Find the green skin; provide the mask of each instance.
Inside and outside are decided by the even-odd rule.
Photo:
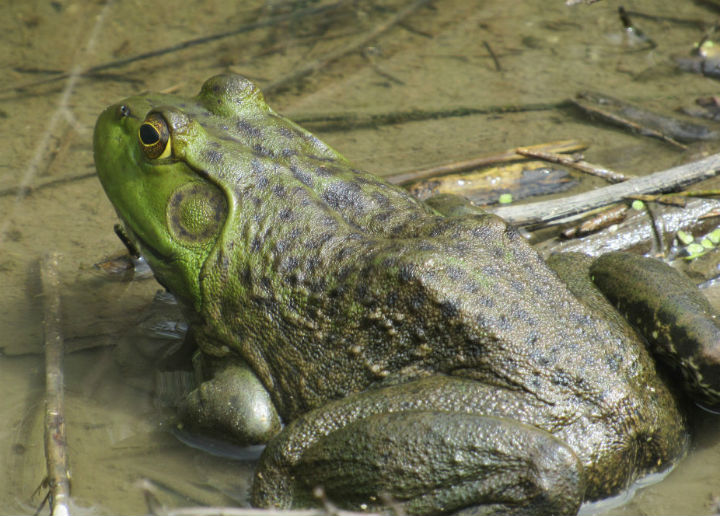
[[[289,120],[273,113],[254,84],[237,75],[221,75],[207,80],[197,98],[152,94],[129,98],[101,114],[95,130],[95,161],[104,189],[159,282],[181,300],[191,324],[191,336],[216,374],[188,397],[185,415],[245,442],[268,442],[256,472],[251,502],[256,506],[290,508],[316,504],[311,489],[321,484],[330,499],[350,508],[379,509],[384,494],[413,515],[470,508],[478,513],[574,514],[583,501],[616,494],[641,475],[668,467],[685,451],[686,425],[675,398],[657,374],[655,364],[633,331],[609,308],[583,304],[512,228],[495,216],[471,210],[425,204],[375,176],[354,169],[341,155]],[[147,154],[138,134],[149,112],[160,114],[170,134],[166,158]]]

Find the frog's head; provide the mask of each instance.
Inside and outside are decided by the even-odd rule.
[[[268,211],[280,208],[270,197],[251,207],[245,199],[262,197],[257,181],[268,179],[256,173],[260,165],[276,174],[269,180],[286,187],[294,180],[288,160],[310,155],[321,163],[344,159],[319,140],[290,121],[274,113],[267,105],[259,89],[244,77],[229,74],[214,77],[205,82],[199,94],[192,98],[161,94],[150,94],[129,98],[105,110],[99,118],[94,132],[94,151],[96,167],[103,187],[124,223],[129,237],[137,246],[153,270],[158,281],[185,303],[199,311],[202,303],[202,277],[212,273],[203,269],[208,259],[220,246],[220,241],[229,242],[228,231],[236,231],[243,217],[257,216],[257,209]],[[236,248],[232,254],[235,259],[244,251]]]
[[[151,94],[129,98],[106,109],[98,119],[94,134],[94,156],[99,177],[108,196],[125,225],[129,237],[138,248],[153,270],[158,281],[186,303],[197,309],[201,300],[200,278],[202,269],[234,207],[234,197],[216,169],[222,166],[223,146],[217,142],[217,126],[240,109],[251,119],[268,110],[260,92],[253,84],[236,76],[221,76],[207,81],[196,99],[187,99],[171,95]]]

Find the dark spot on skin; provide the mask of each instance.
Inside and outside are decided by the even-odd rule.
[[[255,143],[252,148],[255,155],[261,157],[275,157],[275,154],[273,150],[260,144],[261,143]]]
[[[351,274],[354,268],[353,266],[342,266],[338,271],[336,275],[336,279],[341,283],[345,283],[348,278]],[[354,250],[348,248],[344,248],[343,253],[350,255],[354,254]],[[343,285],[343,292],[345,291],[345,287]]]
[[[366,285],[362,284],[356,286],[355,291],[355,296],[357,300],[361,301],[367,297],[369,292],[369,291]]]
[[[253,239],[252,243],[251,244],[251,251],[254,252],[259,252],[262,247],[262,240],[257,234]]]
[[[277,132],[282,136],[288,139],[292,139],[296,137],[296,135],[293,131],[286,127],[282,126],[277,128]]]
[[[469,293],[473,294],[477,294],[481,292],[481,288],[478,284],[473,281],[465,279],[459,283],[463,291]]]
[[[336,259],[339,261],[343,261],[353,255],[355,251],[354,248],[348,247],[342,247],[337,254]],[[346,271],[344,267],[345,274],[347,275],[347,269]]]
[[[313,181],[311,176],[295,165],[294,164],[290,166],[291,173],[292,171],[293,176],[305,185],[311,188],[313,187]]]
[[[212,149],[206,149],[203,153],[204,159],[211,164],[218,165],[222,163],[223,157],[222,152]]]
[[[260,174],[256,175],[256,181],[255,186],[259,189],[266,189],[269,183],[269,181],[267,177],[263,174]]]
[[[298,258],[293,256],[292,256],[285,258],[284,266],[284,270],[289,271],[298,268],[300,263]]]
[[[329,167],[320,166],[315,169],[315,174],[321,177],[329,177],[333,175],[332,171]]]
[[[394,235],[399,235],[405,233],[407,224],[406,223],[402,223],[397,225],[393,227],[392,228],[390,232]]]
[[[262,130],[243,119],[239,119],[236,124],[237,131],[248,136],[252,138],[262,138],[263,135]]]
[[[264,163],[260,160],[254,157],[251,161],[251,166],[253,171],[258,174],[263,172],[265,171],[265,167]]]
[[[605,361],[608,366],[612,372],[616,372],[620,369],[620,365],[623,361],[623,357],[616,353],[609,353],[605,355]]]
[[[504,331],[508,331],[511,330],[512,325],[509,323],[508,318],[505,314],[501,314],[498,318],[497,324],[498,328],[499,328]]]
[[[421,312],[425,307],[427,303],[427,299],[424,293],[418,293],[410,299],[410,308],[417,313]]]
[[[391,218],[393,214],[393,211],[387,210],[385,211],[381,211],[377,213],[373,216],[373,220],[376,222],[384,222]]]
[[[414,278],[415,274],[415,264],[404,264],[399,267],[398,278],[403,282],[409,282]]]
[[[242,282],[246,287],[252,285],[252,271],[250,266],[246,266],[242,271],[240,277],[242,281]]]
[[[540,338],[536,333],[532,332],[526,337],[525,342],[525,349],[530,350],[530,349],[534,349],[540,341]]]
[[[284,221],[288,221],[292,219],[293,217],[293,212],[290,208],[286,207],[281,210],[278,215],[279,219]]]
[[[456,318],[459,314],[459,310],[457,304],[452,301],[444,301],[440,305],[441,312],[444,318],[448,319],[452,319]]]
[[[526,311],[521,309],[517,309],[512,314],[514,319],[522,322],[531,326],[534,326],[534,318]]]
[[[277,197],[280,198],[285,198],[286,195],[286,191],[284,186],[280,184],[275,184],[272,189],[273,194]]]
[[[494,300],[491,298],[487,296],[482,296],[478,297],[477,302],[479,305],[489,309],[493,309],[495,306]]]
[[[388,197],[380,192],[375,191],[372,195],[373,200],[375,201],[380,208],[388,210],[392,209],[393,207]]]
[[[395,291],[391,291],[386,297],[385,303],[387,307],[393,307],[396,305],[398,298],[399,297],[397,292]]]
[[[419,244],[418,243],[417,249],[421,251],[430,252],[435,251],[436,247],[432,244],[426,241],[424,241]]]
[[[333,208],[339,210],[350,208],[363,212],[367,210],[359,187],[353,183],[343,182],[332,182],[325,190],[322,195],[323,199]]]
[[[456,267],[446,267],[446,273],[451,280],[458,282],[464,281],[465,274],[463,270]]]
[[[500,260],[504,257],[505,253],[505,249],[501,246],[497,245],[491,245],[487,247],[487,248],[495,259]]]
[[[221,93],[221,89],[219,84],[214,84],[212,88],[213,93],[217,95]]]
[[[309,287],[312,292],[317,294],[320,293],[324,293],[326,289],[327,285],[327,280],[324,278],[317,278],[314,282],[310,283]]]
[[[524,292],[525,288],[525,284],[521,281],[517,280],[511,280],[511,286],[513,290],[519,293],[520,293]]]
[[[335,232],[327,232],[320,235],[315,238],[305,240],[305,247],[309,250],[315,249],[321,247],[326,243],[333,238]]]
[[[382,267],[388,269],[394,268],[398,265],[398,261],[396,257],[388,257],[382,260]]]
[[[457,239],[456,243],[452,247],[452,249],[457,255],[462,256],[469,254],[471,247],[469,242],[465,241],[462,237],[458,235],[458,236],[453,238]]]
[[[260,281],[260,283],[263,289],[267,292],[273,292],[272,282],[271,282],[270,278],[266,277],[263,277]]]
[[[286,147],[287,148],[283,148],[281,152],[281,156],[285,158],[289,158],[298,154],[298,152],[294,149]]]

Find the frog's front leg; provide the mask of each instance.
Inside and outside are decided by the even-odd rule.
[[[346,508],[379,510],[388,499],[409,514],[436,514],[446,512],[481,514],[575,514],[582,502],[584,487],[582,466],[574,452],[564,443],[546,431],[512,420],[451,408],[455,400],[487,394],[487,387],[472,381],[448,377],[430,377],[403,384],[380,388],[338,400],[308,413],[291,424],[266,447],[256,472],[252,501],[256,506],[288,508],[316,505],[311,492],[319,485],[332,502]],[[429,396],[417,397],[420,392]]]
[[[281,427],[280,419],[268,392],[246,363],[238,358],[232,359],[219,359],[209,357],[198,352],[193,360],[196,370],[196,375],[200,380],[198,387],[189,393],[179,407],[179,416],[187,426],[202,433],[213,435],[245,445],[266,443],[280,431]]]

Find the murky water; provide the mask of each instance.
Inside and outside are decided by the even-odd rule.
[[[115,282],[93,269],[92,264],[123,249],[111,230],[116,217],[92,171],[91,133],[96,116],[109,103],[147,89],[195,93],[205,78],[225,70],[240,72],[265,86],[363,36],[404,6],[401,1],[346,3],[320,15],[309,14],[253,30],[239,31],[244,25],[330,4],[326,2],[117,2],[8,2],[0,19],[3,75],[0,81],[0,286],[0,380],[4,399],[0,407],[0,513],[33,513],[42,496],[32,494],[44,476],[42,416],[43,397],[42,314],[37,261],[50,249],[62,253],[63,329],[71,352],[66,359],[66,418],[75,502],[87,513],[139,514],[148,511],[137,481],[148,478],[158,487],[160,500],[170,506],[243,503],[252,463],[216,458],[183,445],[170,432],[172,416],[156,398],[157,380],[151,359],[167,342],[148,332],[149,305],[158,286],[151,281]],[[587,122],[557,103],[585,89],[598,90],[666,112],[717,92],[718,84],[711,79],[675,71],[671,56],[686,55],[717,17],[709,2],[665,0],[624,1],[625,9],[656,16],[633,18],[657,46],[634,42],[622,31],[614,1],[568,9],[562,0],[434,0],[378,38],[268,97],[271,105],[291,116],[388,113],[418,109],[440,112],[455,108],[544,107],[503,114],[460,116],[319,134],[361,167],[383,175],[473,157],[483,153],[552,140],[578,138],[592,143],[586,159],[636,174],[663,169],[704,152],[718,152],[718,143],[697,144],[684,153],[662,142]],[[631,501],[611,514],[713,514],[720,494],[720,435],[717,416],[699,414],[691,452],[664,481],[638,492]],[[239,33],[154,57],[92,71],[92,67],[232,30]]]

